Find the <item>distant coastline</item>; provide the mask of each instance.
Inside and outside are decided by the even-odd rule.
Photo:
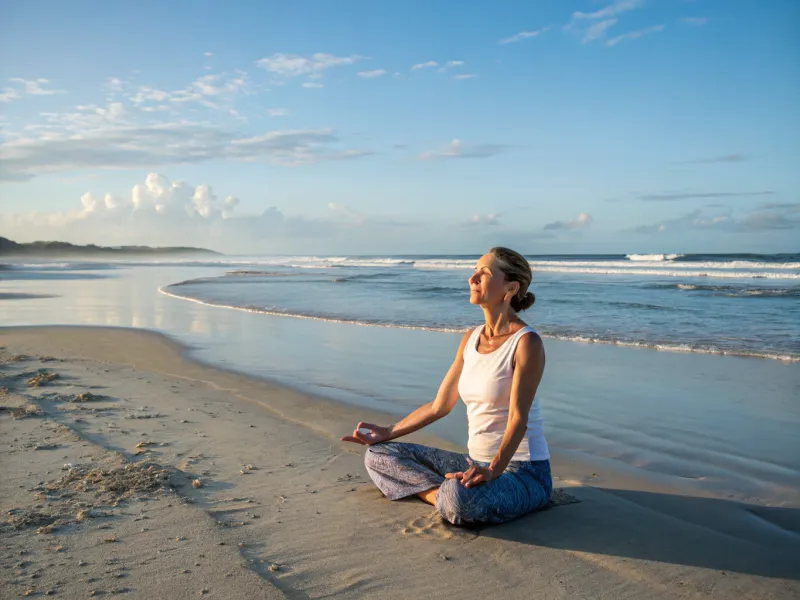
[[[66,242],[50,241],[39,241],[28,243],[18,243],[0,236],[0,256],[30,256],[43,257],[84,256],[122,256],[145,255],[151,256],[164,255],[221,255],[221,253],[203,248],[187,247],[168,247],[126,246],[110,247],[91,244],[87,245],[77,245]]]

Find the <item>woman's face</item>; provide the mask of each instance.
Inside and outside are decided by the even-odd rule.
[[[498,268],[494,254],[486,254],[479,259],[472,274],[468,280],[470,291],[470,303],[482,306],[494,306],[510,300],[516,292],[518,284],[506,281],[505,274]]]

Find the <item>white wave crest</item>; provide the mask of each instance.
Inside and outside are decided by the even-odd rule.
[[[631,261],[646,261],[651,262],[672,261],[685,255],[682,254],[629,254],[625,257]]]

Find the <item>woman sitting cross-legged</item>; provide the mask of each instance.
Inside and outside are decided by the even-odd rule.
[[[536,392],[544,370],[545,358],[542,340],[517,314],[533,305],[534,297],[528,290],[532,277],[530,266],[523,256],[506,248],[494,248],[480,258],[469,280],[470,302],[483,308],[485,323],[463,336],[454,361],[443,380],[436,398],[389,427],[360,422],[351,436],[344,436],[341,440],[367,445],[365,464],[371,479],[387,498],[394,500],[414,495],[435,506],[443,518],[454,525],[502,523],[548,505],[552,486],[548,447],[544,436]],[[461,396],[466,405],[469,431],[468,455],[416,444],[390,441],[418,430],[447,415]]]

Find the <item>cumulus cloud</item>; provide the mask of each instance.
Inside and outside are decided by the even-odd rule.
[[[482,214],[473,215],[465,225],[476,227],[481,226],[495,226],[500,225],[500,214],[493,213],[489,213],[484,215]]]
[[[164,175],[151,172],[143,182],[133,186],[129,196],[121,198],[108,193],[98,196],[88,192],[80,197],[80,207],[63,212],[10,214],[0,215],[0,222],[7,227],[36,227],[47,226],[55,228],[72,226],[80,222],[101,222],[107,224],[124,224],[134,217],[150,216],[173,220],[202,219],[208,221],[231,218],[239,201],[234,195],[220,200],[209,185],[193,186],[185,182],[171,180]]]
[[[574,220],[568,221],[558,221],[546,224],[542,230],[549,231],[564,230],[573,231],[587,228],[593,221],[591,215],[585,212],[581,212]]]
[[[793,229],[800,228],[800,204],[775,204],[763,206],[742,217],[735,217],[731,211],[715,214],[707,214],[699,209],[693,211],[674,219],[660,221],[655,223],[622,230],[626,233],[641,234],[654,234],[678,232],[689,230],[712,230],[728,232],[750,232]]]
[[[456,138],[441,149],[425,152],[419,158],[425,160],[460,158],[486,158],[498,155],[509,150],[512,146],[497,144],[483,144],[469,145]]]
[[[427,61],[427,62],[415,64],[409,69],[412,71],[423,69],[438,67],[439,63],[435,61]]]
[[[637,39],[649,34],[662,31],[665,27],[663,24],[659,24],[620,35],[610,39],[606,42],[606,46],[612,47],[622,42]]]
[[[295,77],[303,75],[315,74],[319,75],[322,71],[336,67],[351,65],[364,57],[356,55],[346,56],[337,56],[326,53],[318,53],[308,56],[290,54],[276,53],[269,57],[265,57],[255,62],[257,66],[273,74],[284,77]]]
[[[550,29],[550,25],[537,30],[526,31],[522,31],[512,36],[500,39],[497,44],[505,44],[516,43],[526,39],[537,37]]]
[[[198,163],[216,159],[243,161],[263,160],[278,165],[295,166],[333,160],[347,160],[371,155],[372,151],[337,148],[340,141],[332,129],[294,130],[273,130],[259,135],[247,136],[207,124],[184,121],[149,125],[108,122],[117,113],[112,107],[79,114],[67,120],[68,126],[44,129],[36,135],[28,134],[12,138],[0,144],[0,180],[26,180],[41,174],[83,169],[146,168],[154,164],[162,165]]]
[[[387,74],[387,71],[383,69],[377,69],[373,70],[363,71],[357,73],[358,76],[364,78],[373,78],[380,77]]]
[[[19,78],[11,78],[7,81],[12,85],[4,87],[0,95],[0,102],[8,102],[30,96],[48,96],[65,93],[64,91],[50,88],[50,80],[41,78],[30,80]]]

